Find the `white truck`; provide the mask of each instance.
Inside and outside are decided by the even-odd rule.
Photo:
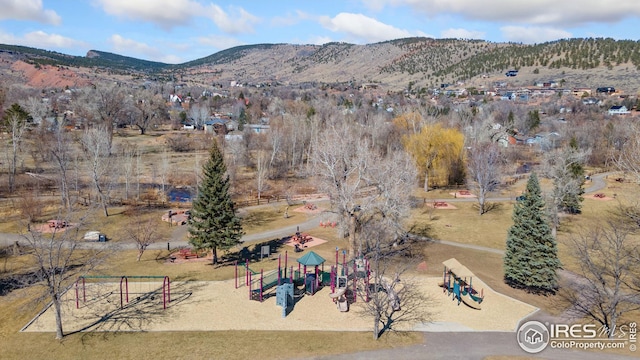
[[[89,231],[84,234],[83,240],[87,241],[106,242],[107,239],[106,236],[98,231]]]

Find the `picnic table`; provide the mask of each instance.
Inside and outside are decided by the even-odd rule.
[[[292,240],[297,243],[299,244],[303,244],[312,240],[312,238],[309,234],[296,232],[296,234],[292,236]]]
[[[68,225],[67,221],[61,220],[49,220],[48,222],[48,226],[51,228],[57,228],[55,229],[64,228],[68,226]]]

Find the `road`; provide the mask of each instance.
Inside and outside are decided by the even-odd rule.
[[[604,354],[596,351],[579,351],[564,349],[554,349],[549,346],[540,353],[535,355],[528,354],[521,349],[517,343],[515,333],[505,332],[433,332],[424,334],[423,344],[393,349],[379,350],[329,356],[305,358],[305,360],[386,360],[390,359],[415,360],[451,360],[482,359],[489,356],[498,356],[502,359],[515,358],[529,358],[573,360],[598,360],[635,359],[639,357]]]

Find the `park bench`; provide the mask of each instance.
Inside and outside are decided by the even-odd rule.
[[[312,240],[312,238],[310,235],[306,234],[304,234],[296,233],[296,234],[291,237],[291,238],[294,242],[299,244],[303,244]]]
[[[198,258],[198,254],[192,250],[187,248],[183,249],[182,248],[179,252],[179,256],[185,259],[194,258]]]

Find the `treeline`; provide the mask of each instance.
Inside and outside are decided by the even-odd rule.
[[[609,38],[581,38],[577,39],[567,39],[532,45],[510,44],[506,46],[498,46],[458,62],[452,63],[440,70],[433,73],[435,77],[452,77],[456,79],[466,79],[483,74],[525,67],[567,68],[585,70],[593,69],[602,66],[606,66],[610,69],[614,66],[631,62],[640,71],[640,41],[616,40]]]

